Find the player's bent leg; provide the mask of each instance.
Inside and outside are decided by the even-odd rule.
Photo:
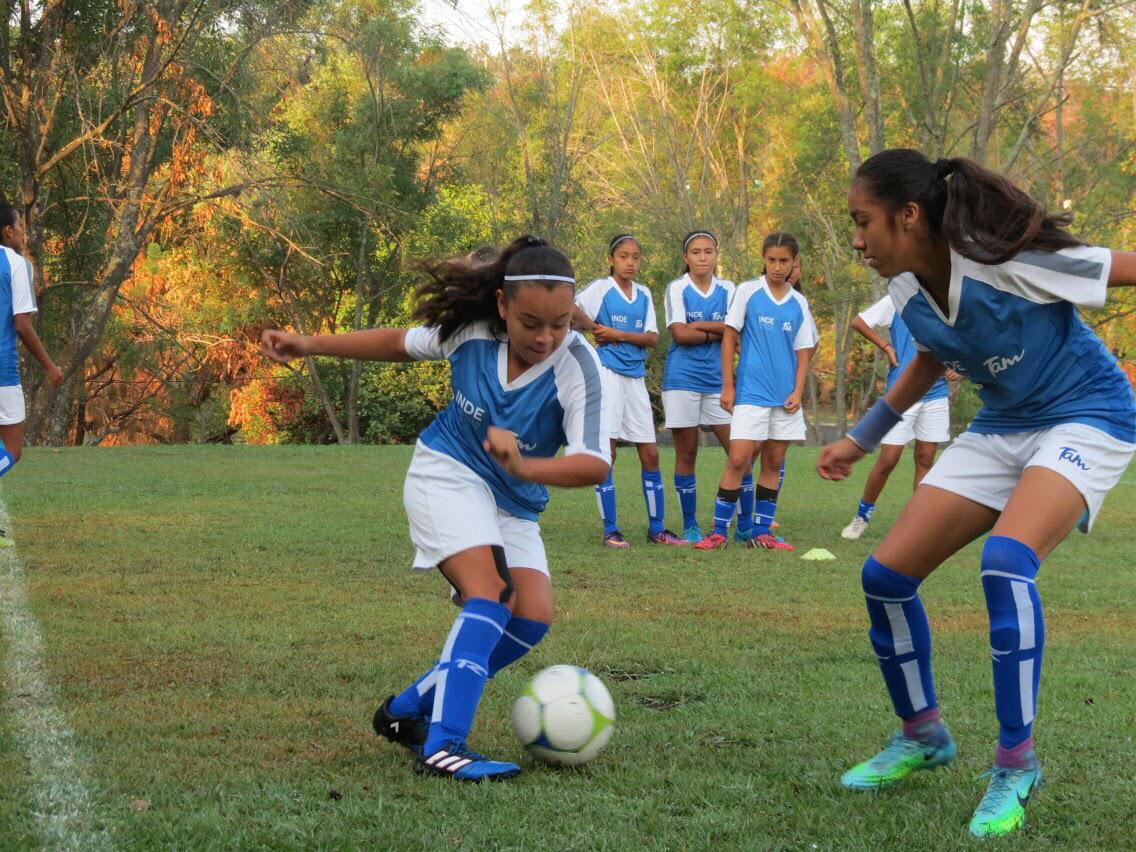
[[[553,619],[554,611],[552,586],[547,574],[536,569],[512,567],[510,571],[515,587],[512,615],[506,624],[501,639],[490,655],[487,675],[492,678],[500,671],[520,659],[532,650],[546,635]]]
[[[937,443],[916,439],[913,452],[914,468],[914,483],[913,488],[917,488],[921,483],[923,479],[933,466],[938,448]]]
[[[900,444],[881,444],[876,462],[869,473],[861,500],[854,518],[842,531],[842,538],[849,540],[856,540],[866,531],[876,507],[876,503],[892,472],[900,460],[904,445]]]

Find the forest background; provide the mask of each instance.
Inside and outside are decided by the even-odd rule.
[[[772,229],[792,230],[803,242],[804,284],[823,336],[805,400],[810,422],[838,433],[880,389],[882,358],[850,333],[850,318],[884,290],[852,252],[845,200],[850,174],[865,157],[888,146],[918,146],[931,157],[966,155],[1004,172],[1052,208],[1074,211],[1076,233],[1090,243],[1136,249],[1136,4],[1095,0],[664,0],[461,6],[476,38],[454,38],[412,1],[209,2],[205,0],[10,0],[0,42],[1,191],[25,214],[43,339],[67,377],[61,388],[50,387],[35,362],[23,364],[30,440],[44,445],[207,442],[406,443],[449,398],[446,364],[383,365],[311,359],[291,370],[267,364],[258,354],[258,332],[269,325],[326,333],[408,322],[415,259],[464,252],[532,231],[567,251],[583,281],[606,274],[605,248],[612,233],[632,229],[646,247],[642,279],[657,295],[681,270],[681,235],[708,227],[720,235],[722,276],[739,282],[759,275],[761,238]],[[1105,309],[1085,317],[1136,377],[1136,297],[1122,290]],[[964,424],[977,408],[972,387],[956,397],[955,421]],[[666,332],[647,378],[656,399]]]

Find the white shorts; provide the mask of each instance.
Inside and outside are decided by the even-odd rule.
[[[806,428],[803,412],[800,408],[794,414],[788,414],[782,406],[735,405],[731,423],[731,439],[759,441],[770,440],[793,441],[804,440],[806,436]]]
[[[418,441],[404,483],[404,504],[407,515],[411,540],[416,549],[413,565],[415,570],[430,570],[452,555],[476,546],[503,546],[508,566],[535,569],[548,576],[549,569],[538,523],[520,518],[498,508],[489,486],[472,470],[451,457],[433,450]]]
[[[604,389],[611,438],[636,443],[656,443],[656,436],[651,405],[643,376],[634,379],[601,366],[601,371],[604,378]]]
[[[1053,470],[1069,481],[1082,495],[1088,509],[1088,521],[1080,526],[1085,533],[1091,527],[1106,495],[1120,479],[1136,451],[1136,445],[1123,442],[1096,428],[1071,422],[1035,432],[1004,434],[981,434],[968,431],[959,436],[943,453],[922,482],[962,496],[998,511],[1002,511],[1016,487],[1025,468],[1035,466]]]
[[[21,423],[25,420],[25,400],[21,385],[0,387],[0,425],[15,425]]]
[[[941,443],[950,441],[950,423],[949,400],[945,397],[940,399],[917,402],[904,413],[902,421],[894,426],[882,439],[881,444],[905,446],[913,439],[923,442]]]
[[[731,421],[731,415],[722,408],[720,402],[720,393],[703,393],[685,390],[661,391],[665,414],[665,428],[670,429],[703,426],[728,425]]]

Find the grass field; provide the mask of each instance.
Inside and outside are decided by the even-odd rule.
[[[621,518],[634,549],[623,553],[602,550],[592,490],[555,492],[543,526],[558,596],[558,622],[538,651],[490,683],[470,743],[491,755],[520,761],[527,771],[510,784],[471,786],[413,775],[407,754],[374,738],[368,722],[377,702],[432,662],[454,614],[441,577],[412,575],[400,490],[410,448],[197,447],[31,450],[2,487],[18,546],[0,557],[4,605],[4,711],[0,719],[0,847],[345,849],[962,848],[996,738],[985,610],[972,545],[923,586],[935,636],[938,692],[961,754],[952,770],[915,775],[899,791],[854,796],[839,789],[838,774],[879,747],[895,724],[868,642],[858,569],[909,493],[910,467],[900,467],[864,541],[841,541],[867,469],[845,484],[822,483],[811,470],[815,450],[792,449],[780,513],[784,535],[800,547],[827,546],[838,560],[821,563],[736,547],[709,554],[647,546],[636,459],[625,451],[616,470]],[[1136,589],[1132,564],[1136,526],[1136,474],[1131,470],[1109,499],[1094,535],[1067,541],[1042,568],[1049,637],[1036,737],[1049,782],[1031,805],[1026,832],[998,847],[1133,848],[1136,819]],[[613,691],[619,716],[614,741],[595,763],[575,772],[533,767],[507,725],[511,702],[531,673],[559,661],[587,666]],[[704,448],[699,473],[705,517],[723,457]],[[678,507],[668,482],[671,522]]]

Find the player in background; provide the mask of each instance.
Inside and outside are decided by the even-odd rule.
[[[674,483],[683,516],[684,539],[695,544],[703,538],[697,519],[696,461],[699,443],[699,426],[709,427],[722,447],[728,451],[730,414],[721,408],[722,370],[721,344],[726,313],[735,289],[733,282],[717,278],[718,243],[713,233],[701,229],[687,233],[683,241],[684,274],[666,287],[664,298],[665,323],[671,335],[664,370],[662,390],[666,427],[673,432],[675,449]],[[754,486],[751,469],[742,478],[741,516],[752,518]]]
[[[786,232],[774,232],[765,238],[762,251],[765,270],[763,277],[739,285],[728,310],[722,344],[723,388],[721,398],[722,407],[732,413],[730,448],[715,503],[714,529],[694,546],[702,550],[723,549],[728,541],[726,534],[740,494],[741,480],[757,452],[761,458],[755,490],[755,517],[747,547],[792,551],[794,547],[769,532],[775,515],[782,467],[789,442],[806,438],[806,430],[801,404],[810,353],[817,344],[814,325],[806,298],[789,284],[788,277],[800,250],[796,239]],[[733,357],[739,336],[741,340],[736,386],[733,374]]]
[[[1040,564],[1075,527],[1088,530],[1136,451],[1136,406],[1131,385],[1116,360],[1079,316],[1078,307],[1102,307],[1109,287],[1136,285],[1136,254],[1086,246],[1068,232],[1069,214],[1054,215],[1002,176],[961,157],[931,161],[918,151],[894,149],[872,156],[859,167],[848,196],[855,250],[885,279],[897,310],[913,336],[918,353],[882,400],[878,400],[847,437],[823,449],[817,465],[821,477],[841,480],[950,368],[977,384],[983,408],[926,476],[862,571],[873,647],[901,728],[878,755],[844,773],[843,784],[850,789],[876,789],[894,784],[913,771],[951,763],[957,747],[942,722],[932,673],[930,627],[918,593],[920,585],[944,560],[989,531],[979,564],[988,615],[998,735],[988,788],[970,823],[970,833],[980,837],[1009,834],[1024,824],[1024,806],[1043,778],[1032,737],[1046,634],[1038,585]]]
[[[950,420],[948,379],[957,379],[957,375],[948,371],[947,376],[935,382],[925,396],[904,413],[903,420],[882,439],[879,455],[868,477],[856,515],[842,532],[842,537],[851,540],[858,539],[868,527],[878,498],[901,457],[903,448],[914,439],[914,488],[918,486],[933,464],[939,444],[950,440]],[[853,330],[884,352],[889,364],[885,392],[893,387],[900,374],[915,357],[916,349],[910,333],[895,308],[890,296],[886,295],[854,318],[851,325]],[[873,328],[889,328],[890,341],[884,341]]]
[[[57,387],[63,383],[63,373],[50,357],[34,329],[33,316],[38,310],[32,284],[32,266],[22,253],[26,250],[26,236],[22,217],[12,204],[0,202],[0,443],[0,477],[9,472],[21,456],[26,412],[20,373],[17,340],[21,340],[43,368],[48,382]],[[11,544],[6,532],[0,529],[0,546]]]
[[[454,589],[461,609],[435,663],[413,684],[384,701],[373,716],[376,733],[411,750],[419,771],[469,781],[509,778],[521,771],[516,764],[492,760],[471,750],[466,743],[486,680],[527,653],[544,638],[553,615],[553,597],[546,556],[537,521],[549,498],[547,486],[584,487],[603,481],[609,472],[609,455],[600,364],[593,348],[570,328],[575,278],[566,256],[535,237],[521,237],[487,259],[480,253],[421,266],[429,280],[419,289],[414,318],[425,324],[415,329],[381,328],[335,335],[306,336],[275,330],[264,331],[263,348],[269,357],[281,363],[310,354],[384,361],[449,360],[454,399],[420,436],[405,480],[404,501],[415,551],[414,567],[424,571],[437,567]]]
[[[652,297],[648,287],[633,281],[641,266],[642,248],[637,238],[630,234],[618,234],[608,244],[609,276],[592,282],[577,295],[574,326],[593,335],[603,369],[611,443],[610,448],[613,472],[618,439],[635,443],[642,470],[641,479],[648,520],[647,542],[683,547],[688,543],[665,528],[665,495],[660,468],[652,409],[645,382],[647,354],[658,343],[658,329]],[[617,522],[615,486],[610,471],[607,479],[595,489],[603,526],[603,545],[623,549],[630,547]]]

